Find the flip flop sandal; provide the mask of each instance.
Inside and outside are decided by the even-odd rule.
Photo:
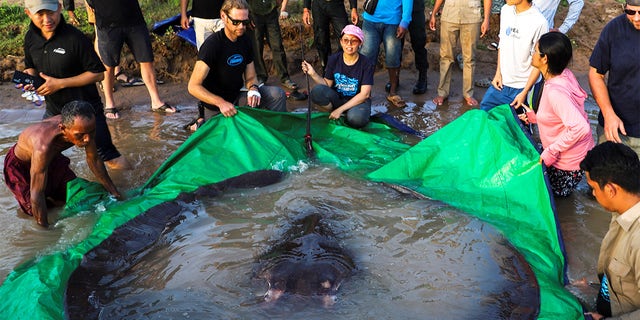
[[[122,71],[121,71],[115,75],[115,78],[118,83],[123,87],[139,86],[144,85],[143,79],[135,77],[130,77]]]
[[[151,111],[164,114],[169,114],[178,113],[179,111],[178,109],[174,108],[168,104],[167,105],[166,103],[161,106],[157,108],[151,108]],[[176,111],[167,111],[170,110],[173,109]]]
[[[133,77],[132,78],[128,78],[128,81],[124,82],[119,81],[121,86],[123,87],[127,87],[140,86],[144,85],[144,83],[142,79]]]
[[[193,119],[188,123],[183,126],[183,129],[192,131],[196,131],[198,129],[205,123],[205,119],[203,118],[198,117]],[[194,126],[195,124],[195,128]]]
[[[119,119],[119,109],[115,108],[105,108],[104,111],[105,116],[108,114],[112,114],[113,116],[112,118],[108,117],[105,118],[109,119],[113,119],[111,120]]]
[[[402,108],[406,106],[406,102],[398,95],[389,95],[391,96],[387,96],[387,100],[394,106],[398,108]]]
[[[490,79],[485,78],[485,79],[476,80],[474,83],[475,86],[483,88],[489,88],[492,84]]]

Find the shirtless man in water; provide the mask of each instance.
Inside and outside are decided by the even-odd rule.
[[[66,183],[77,177],[69,167],[70,159],[60,153],[73,146],[85,149],[87,164],[101,184],[115,197],[120,199],[121,195],[113,183],[106,170],[104,163],[98,155],[95,139],[96,124],[94,110],[89,103],[82,101],[72,101],[64,106],[61,114],[44,120],[28,127],[19,135],[18,141],[7,153],[4,163],[4,170],[5,182],[14,195],[23,211],[27,214],[34,216],[37,223],[48,228],[47,209],[48,205],[61,205],[66,199]]]

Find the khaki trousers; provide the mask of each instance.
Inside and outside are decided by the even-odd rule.
[[[454,49],[457,45],[459,39],[462,51],[463,63],[463,71],[462,94],[464,98],[473,97],[473,80],[475,65],[475,52],[480,32],[481,23],[470,23],[466,24],[450,23],[441,20],[440,45],[440,77],[437,92],[438,96],[448,97],[449,93],[451,78],[451,67],[455,60]]]

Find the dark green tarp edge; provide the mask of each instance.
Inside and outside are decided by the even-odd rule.
[[[564,258],[559,245],[558,232],[541,168],[537,161],[538,155],[519,130],[509,107],[498,107],[487,113],[478,110],[469,112],[414,147],[405,144],[386,126],[372,122],[365,131],[351,129],[327,118],[327,114],[313,114],[312,121],[314,148],[318,161],[370,179],[404,185],[435,199],[442,200],[494,225],[520,250],[534,270],[541,286],[541,306],[540,319],[582,319],[580,303],[563,287]],[[165,161],[141,189],[135,190],[129,199],[123,202],[110,201],[90,183],[78,178],[70,185],[68,206],[64,216],[91,209],[97,199],[108,205],[96,223],[92,232],[86,239],[64,251],[36,258],[16,268],[0,287],[0,318],[60,319],[64,317],[63,297],[67,279],[80,262],[83,255],[109,236],[114,229],[157,204],[175,199],[181,192],[190,192],[200,186],[218,182],[243,173],[262,169],[297,170],[305,161],[304,139],[305,115],[276,113],[241,107],[241,112],[233,118],[216,117],[210,120]],[[448,168],[438,174],[431,172],[446,164],[445,158],[450,159]],[[521,193],[506,188],[525,188]],[[452,184],[460,189],[451,190]]]

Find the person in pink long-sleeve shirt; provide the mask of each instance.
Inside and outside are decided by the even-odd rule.
[[[572,55],[571,42],[567,36],[559,32],[549,32],[540,38],[534,49],[532,65],[540,71],[545,81],[537,113],[526,107],[527,113],[519,115],[520,119],[526,122],[537,123],[543,149],[541,160],[548,168],[549,179],[555,196],[569,196],[585,174],[580,168],[580,163],[584,158],[589,150],[595,145],[587,115],[584,109],[584,102],[587,96],[586,92],[582,89],[574,75],[567,67]]]

